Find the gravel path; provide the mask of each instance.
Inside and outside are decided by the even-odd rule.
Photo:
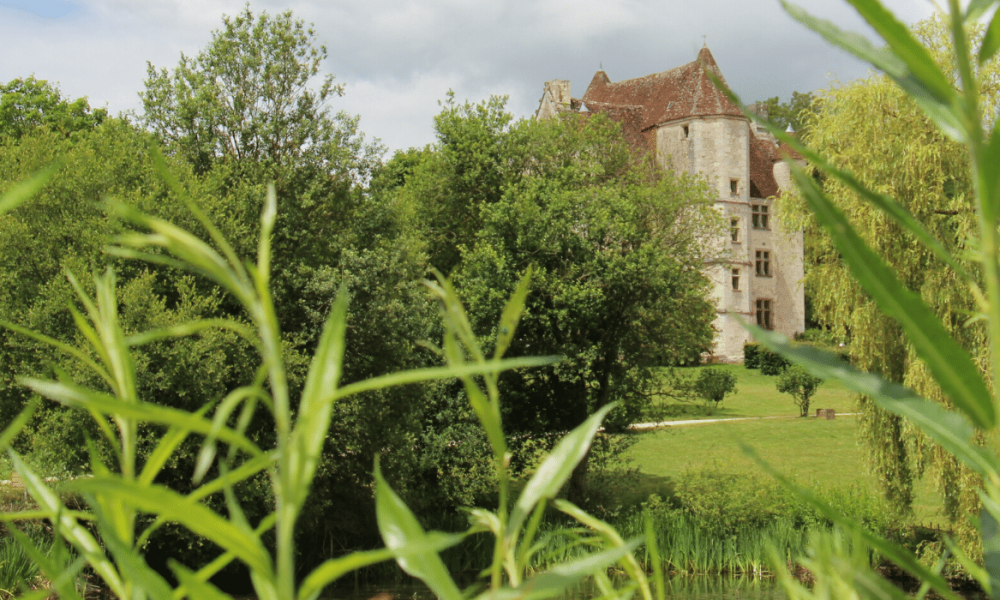
[[[794,416],[766,416],[764,417],[739,417],[685,420],[678,420],[633,424],[629,428],[642,430],[645,429],[652,429],[675,426],[722,422],[727,421],[762,420],[763,419],[796,419],[802,417]],[[860,413],[836,413],[836,416],[852,416]]]

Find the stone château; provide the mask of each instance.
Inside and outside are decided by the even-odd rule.
[[[572,98],[569,80],[546,81],[536,118],[547,118],[562,112],[604,113],[621,124],[624,135],[635,148],[650,153],[661,167],[705,177],[717,198],[716,206],[730,226],[724,239],[717,241],[731,250],[724,262],[706,265],[705,272],[713,283],[712,297],[719,313],[714,324],[717,332],[712,359],[725,362],[742,362],[742,346],[751,338],[735,317],[739,317],[791,336],[804,330],[803,243],[802,231],[784,231],[775,216],[775,199],[791,185],[788,160],[802,160],[790,148],[779,146],[773,136],[756,126],[714,84],[706,72],[710,71],[725,84],[721,71],[707,46],[702,48],[695,61],[668,71],[613,83],[602,69],[594,75],[582,99]],[[749,107],[759,113],[766,110],[761,104]]]

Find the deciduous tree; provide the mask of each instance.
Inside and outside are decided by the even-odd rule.
[[[0,84],[0,141],[7,139],[17,140],[36,128],[45,127],[64,136],[69,136],[78,131],[89,130],[102,123],[108,116],[105,108],[92,109],[85,97],[71,101],[64,98],[57,87],[44,80],[40,80],[30,77],[15,79],[6,84]]]
[[[907,94],[881,74],[830,89],[806,116],[808,144],[873,190],[894,198],[955,255],[971,261],[969,240],[976,238],[977,226],[969,158],[965,148],[942,134]],[[851,276],[835,247],[793,196],[784,201],[789,216],[797,213],[796,226],[804,226],[814,242],[808,245],[806,289],[812,297],[816,319],[841,335],[850,335],[851,364],[909,386],[925,397],[949,404],[891,316],[881,313],[868,295]],[[969,320],[979,310],[966,285],[924,246],[916,243],[886,215],[837,180],[822,178],[824,190],[849,216],[864,241],[887,261],[904,285],[921,295],[956,339],[983,362],[987,361],[986,332]],[[946,510],[960,530],[971,532],[965,516],[978,511],[978,491],[962,482],[971,481],[969,472],[900,417],[879,409],[866,397],[861,397],[861,436],[869,447],[872,468],[890,500],[899,509],[908,510],[913,497],[913,478],[930,466],[945,497]],[[946,73],[956,73],[948,39],[948,26],[939,15],[915,25],[913,31]],[[980,66],[986,115],[995,115],[1000,97],[1000,64],[994,59]]]
[[[617,124],[603,117],[512,121],[500,98],[476,105],[447,104],[437,120],[439,141],[412,170],[398,193],[415,205],[414,211],[428,219],[419,225],[429,231],[429,261],[451,270],[481,339],[492,340],[503,304],[527,269],[533,270],[526,311],[508,355],[562,354],[567,358],[550,371],[506,374],[501,381],[506,425],[511,433],[542,433],[571,429],[599,408],[617,400],[623,404],[604,421],[607,428],[623,428],[636,419],[657,366],[696,361],[711,346],[715,311],[707,296],[707,281],[701,272],[709,251],[702,242],[722,225],[702,181],[661,171],[629,148]],[[574,478],[574,494],[582,496],[586,460]]]

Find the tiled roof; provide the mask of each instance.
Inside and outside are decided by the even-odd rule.
[[[717,116],[722,115],[743,116],[739,108],[717,89],[706,73],[707,68],[725,84],[722,74],[709,49],[705,47],[699,52],[697,60],[677,68],[643,77],[612,83],[604,71],[598,71],[594,76],[583,98],[584,103],[593,111],[598,105],[605,110],[612,105],[623,107],[642,107],[642,114],[639,126],[642,130],[667,121],[694,116]]]
[[[775,160],[775,154],[776,148],[772,142],[758,138],[751,131],[749,140],[750,162],[751,197],[760,198],[767,198],[777,195],[779,191],[778,185],[774,177],[773,164]]]

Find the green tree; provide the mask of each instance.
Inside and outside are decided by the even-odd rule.
[[[213,32],[211,43],[194,58],[183,55],[174,71],[158,70],[149,63],[145,91],[139,93],[143,103],[142,122],[202,173],[221,161],[319,168],[330,178],[365,179],[377,155],[369,152],[357,130],[357,118],[343,113],[332,114],[328,102],[343,94],[343,85],[335,85],[333,75],[321,75],[320,66],[327,56],[326,47],[315,43],[315,31],[288,11],[272,17],[265,12],[255,16],[247,5],[237,17],[223,16],[223,29]]]
[[[64,98],[57,87],[44,80],[37,80],[32,76],[12,80],[6,84],[0,84],[0,141],[7,139],[18,140],[33,129],[43,127],[68,137],[76,132],[88,130],[100,125],[108,116],[105,108],[92,109],[85,97],[70,101]]]
[[[711,367],[700,370],[698,378],[693,383],[693,391],[707,403],[712,402],[716,408],[724,400],[725,396],[731,393],[736,393],[736,378],[733,373],[718,368]]]
[[[877,75],[823,92],[823,98],[806,117],[809,144],[832,163],[854,174],[867,187],[895,199],[964,264],[973,259],[969,241],[978,237],[972,174],[966,147],[946,137],[904,91],[895,86],[887,76]],[[950,404],[903,335],[899,324],[890,316],[881,312],[869,294],[854,280],[831,239],[806,212],[800,198],[788,196],[785,213],[806,229],[809,268],[804,282],[817,319],[840,336],[850,336],[851,364],[904,384],[928,398]],[[906,287],[917,292],[941,319],[950,334],[981,361],[987,361],[986,330],[968,325],[970,317],[980,310],[966,283],[927,246],[911,243],[912,238],[899,225],[840,181],[817,174],[827,195],[851,216],[859,234],[891,267]],[[942,490],[948,515],[967,541],[972,532],[965,515],[979,511],[978,490],[966,484],[971,478],[954,459],[899,416],[877,408],[869,396],[861,396],[860,435],[870,450],[871,467],[896,509],[908,510],[913,498],[912,479],[928,467]],[[926,46],[945,73],[956,74],[954,58],[948,43],[948,26],[939,15],[913,26],[913,35]],[[995,59],[982,65],[984,114],[994,115],[1000,99],[997,86],[1000,64]],[[974,30],[975,39],[982,39],[981,28]]]
[[[768,120],[783,129],[791,126],[793,130],[801,135],[805,133],[808,125],[805,119],[807,112],[811,110],[816,98],[813,92],[802,93],[794,91],[788,102],[781,102],[779,97],[775,96],[761,102],[768,108]]]
[[[824,380],[812,375],[799,365],[791,365],[779,377],[776,383],[776,388],[779,393],[786,393],[792,396],[795,404],[800,410],[800,417],[808,416],[810,400]]]
[[[509,373],[501,379],[507,432],[538,434],[570,429],[609,402],[622,402],[605,423],[608,428],[623,428],[636,419],[654,382],[653,367],[694,362],[712,345],[714,312],[701,268],[710,256],[701,241],[721,225],[703,181],[666,173],[632,152],[616,124],[604,117],[514,121],[504,109],[504,99],[494,98],[479,105],[447,103],[436,121],[440,143],[424,153],[396,193],[414,206],[422,230],[428,231],[429,263],[451,271],[479,335],[492,340],[505,300],[528,268],[533,270],[526,312],[519,327],[522,334],[509,349],[510,356],[560,354],[567,358],[548,372]],[[583,460],[573,481],[573,494],[580,498],[585,486],[587,462]]]

